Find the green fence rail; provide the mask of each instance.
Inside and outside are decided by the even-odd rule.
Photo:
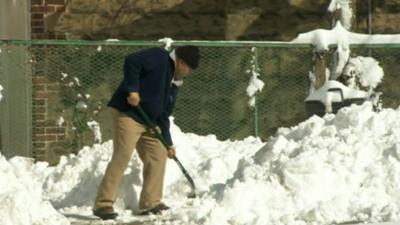
[[[121,80],[123,59],[127,54],[149,47],[164,47],[164,43],[153,41],[69,41],[41,40],[23,41],[0,41],[0,84],[4,87],[0,110],[1,143],[4,155],[11,156],[15,154],[33,156],[39,159],[56,161],[57,156],[78,151],[82,146],[94,144],[93,133],[87,125],[87,121],[96,120],[100,125],[103,142],[111,138],[110,121],[106,105],[112,93]],[[202,54],[202,59],[199,67],[190,78],[186,79],[179,94],[173,119],[183,132],[189,132],[201,135],[214,134],[219,139],[241,139],[251,135],[265,139],[276,132],[277,128],[292,126],[306,119],[304,100],[308,94],[309,84],[308,74],[313,68],[313,50],[309,45],[280,42],[220,41],[174,41],[171,47],[189,44],[198,46]],[[379,61],[385,72],[384,80],[378,89],[383,92],[383,106],[395,108],[399,105],[400,90],[395,86],[398,82],[400,45],[391,44],[381,45],[352,45],[352,53],[364,56],[370,55]],[[263,91],[257,95],[256,106],[252,109],[248,104],[249,98],[246,94],[246,89],[249,83],[255,56],[260,78],[265,84]],[[61,124],[60,117],[66,122]]]

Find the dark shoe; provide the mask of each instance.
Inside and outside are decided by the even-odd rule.
[[[102,207],[104,208],[93,209],[93,214],[98,217],[102,219],[103,220],[111,220],[115,219],[118,215],[119,214],[114,211],[113,207]]]
[[[170,209],[170,207],[169,207],[163,203],[159,203],[159,204],[152,208],[147,210],[142,211],[141,213],[140,211],[140,215],[147,215],[151,214],[158,215],[162,213],[162,211],[164,211]]]

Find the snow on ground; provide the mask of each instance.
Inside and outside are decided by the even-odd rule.
[[[46,176],[47,163],[38,163],[34,164],[32,159],[18,157],[14,157],[8,161],[0,154],[0,200],[2,203],[0,206],[0,224],[5,225],[13,225],[52,224],[65,225],[69,224],[69,220],[56,211],[49,201],[45,200],[42,185],[43,177]]]
[[[125,175],[116,207],[122,216],[108,224],[139,221],[153,219],[154,224],[195,224],[223,225],[228,224],[322,225],[338,223],[347,221],[388,222],[400,221],[400,110],[386,109],[379,112],[374,112],[370,103],[344,108],[335,115],[329,114],[323,118],[313,117],[291,128],[280,128],[278,132],[265,143],[256,138],[250,137],[240,141],[218,141],[213,135],[201,136],[182,132],[174,125],[172,132],[178,151],[178,157],[196,182],[199,198],[189,199],[185,196],[191,189],[173,160],[168,160],[165,187],[165,201],[173,209],[158,217],[141,217],[136,215],[138,198],[141,182],[141,162],[135,154]],[[91,221],[91,224],[104,224],[91,215],[91,209],[98,185],[111,155],[112,141],[83,148],[77,156],[63,157],[59,165],[55,167],[49,167],[44,163],[34,163],[29,158],[15,157],[7,161],[4,157],[0,157],[0,202],[8,202],[0,207],[0,224],[5,225],[34,224],[38,225],[57,224],[68,224],[75,221],[82,222]]]

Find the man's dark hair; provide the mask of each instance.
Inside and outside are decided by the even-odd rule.
[[[190,45],[186,45],[184,46],[180,46],[175,49],[175,53],[177,57],[183,60],[190,68],[195,69],[197,68],[199,63],[200,57],[200,52],[198,48],[198,47]]]

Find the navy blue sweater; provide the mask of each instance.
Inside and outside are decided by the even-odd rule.
[[[161,48],[149,48],[129,55],[125,58],[124,67],[124,76],[123,80],[113,95],[108,105],[126,114],[138,122],[144,124],[143,120],[137,110],[127,102],[127,97],[130,92],[139,92],[141,100],[140,104],[151,120],[155,121],[160,128],[163,136],[169,145],[173,145],[172,139],[169,129],[170,128],[169,117],[172,113],[176,100],[178,89],[175,85],[171,84],[175,68],[174,61],[169,57],[169,52]]]

